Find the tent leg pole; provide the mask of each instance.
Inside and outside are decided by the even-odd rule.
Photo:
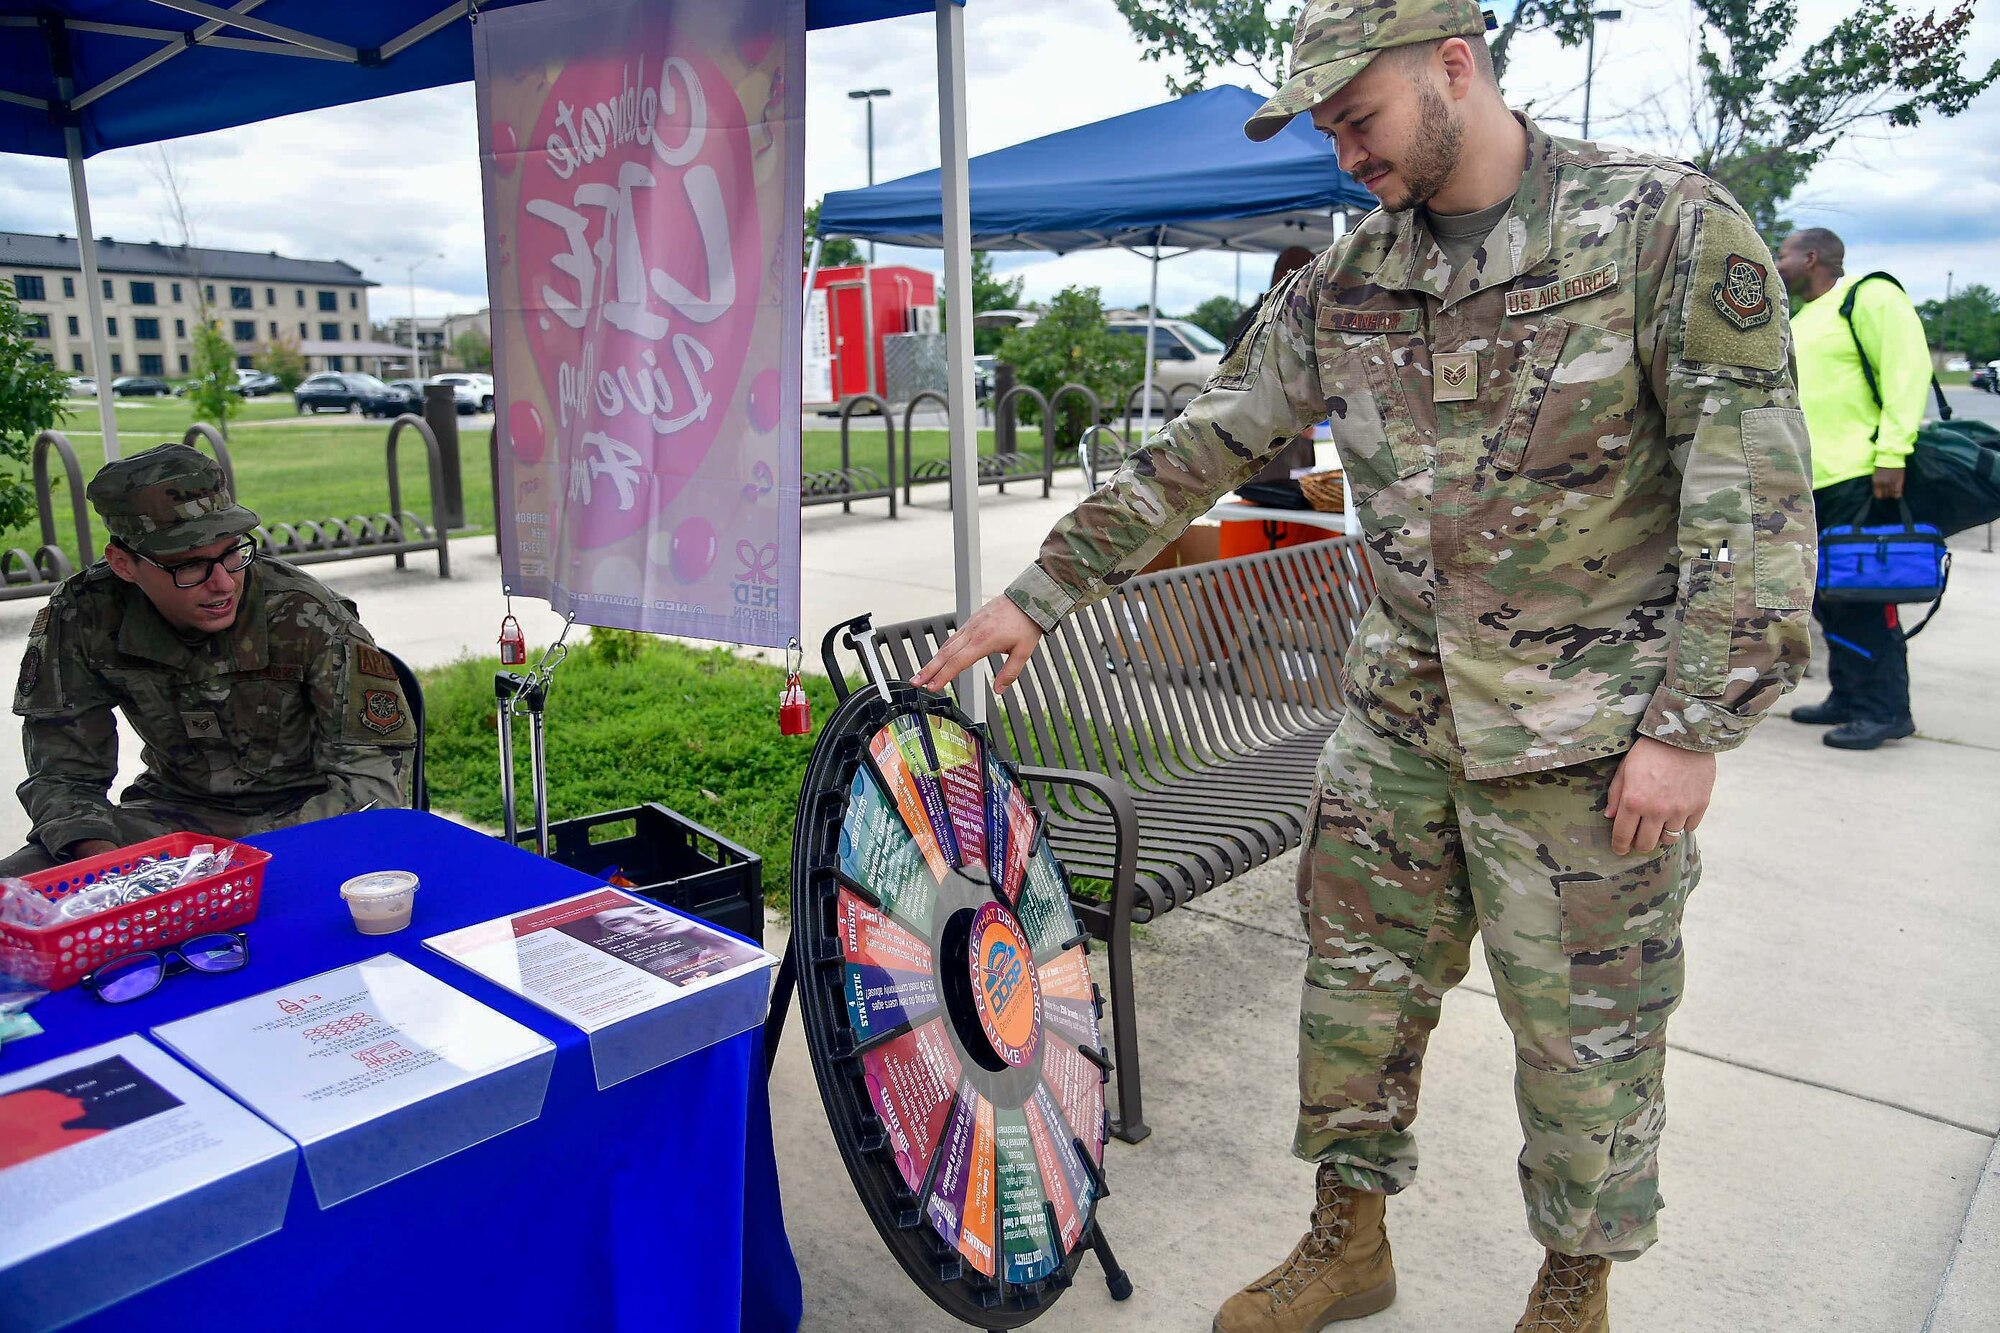
[[[1144,386],[1142,394],[1142,441],[1152,434],[1152,395],[1155,383],[1154,371],[1156,360],[1155,338],[1156,338],[1159,269],[1161,260],[1159,243],[1157,239],[1151,262],[1151,281],[1149,297],[1144,368]],[[1138,442],[1127,442],[1129,446]]]
[[[971,240],[967,154],[964,37],[964,9],[952,0],[936,0],[944,273],[947,330],[950,485],[954,525],[954,568],[959,624],[965,624],[982,601],[977,438],[972,427],[973,375],[972,357]],[[961,697],[974,722],[986,719],[983,663]]]
[[[78,239],[90,334],[91,370],[98,387],[98,407],[106,462],[120,457],[103,304],[79,128],[73,124],[65,128],[66,153]],[[65,100],[71,95],[65,78],[60,94]],[[79,553],[87,561],[91,553]]]

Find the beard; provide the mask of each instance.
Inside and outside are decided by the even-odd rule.
[[[1380,199],[1384,211],[1398,214],[1424,205],[1446,186],[1458,168],[1464,140],[1464,126],[1445,99],[1430,83],[1419,84],[1419,113],[1417,129],[1406,155],[1391,168],[1401,179],[1405,194],[1397,199]]]

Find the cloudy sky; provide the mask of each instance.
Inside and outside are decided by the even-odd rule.
[[[469,88],[432,90],[183,140],[169,146],[188,188],[201,244],[348,260],[385,286],[374,302],[378,318],[408,310],[413,263],[416,310],[427,315],[474,309],[486,304],[475,128]],[[1835,228],[1847,241],[1851,268],[1890,268],[1919,298],[1943,294],[1947,279],[2000,286],[2000,88],[1955,120],[1853,138],[1813,175],[1789,211],[1796,222]],[[1144,61],[1110,0],[972,0],[968,12],[969,138],[974,154],[1164,100],[1163,67]],[[876,174],[882,181],[937,165],[933,21],[920,17],[811,35],[808,52],[808,198],[866,183],[863,113],[846,90],[886,85],[894,95],[876,104]],[[1679,153],[1669,125],[1684,116],[1693,58],[1688,0],[1623,0],[1624,20],[1601,29],[1593,115],[1594,136]],[[137,240],[171,238],[154,149],[132,149],[90,159],[98,234]],[[1070,284],[1099,284],[1109,302],[1130,305],[1146,297],[1147,264],[1116,251],[1063,257],[999,256],[999,266],[1025,278],[1029,298],[1044,298]],[[1553,126],[1573,133],[1581,110],[1582,54],[1531,39],[1518,43],[1506,91]],[[0,230],[73,231],[65,171],[59,162],[0,155]],[[1210,295],[1235,293],[1238,267],[1231,256],[1190,256],[1162,266],[1161,306],[1182,312]],[[1985,62],[2000,57],[2000,0],[1982,0],[1972,53]],[[1802,32],[1816,35],[1847,6],[1844,0],[1799,0]],[[1253,255],[1242,262],[1242,291],[1260,291],[1266,263]],[[885,249],[880,257],[936,268],[936,253]]]

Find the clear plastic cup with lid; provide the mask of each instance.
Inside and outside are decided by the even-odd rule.
[[[376,935],[397,932],[410,924],[419,879],[414,873],[397,870],[381,870],[353,877],[341,884],[340,893],[349,907],[356,929],[363,934]]]

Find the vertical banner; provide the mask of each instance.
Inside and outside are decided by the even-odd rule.
[[[497,509],[505,578],[510,588],[589,624],[780,647],[799,632],[800,349],[802,310],[804,0],[547,0],[479,13],[473,28],[499,425]]]

